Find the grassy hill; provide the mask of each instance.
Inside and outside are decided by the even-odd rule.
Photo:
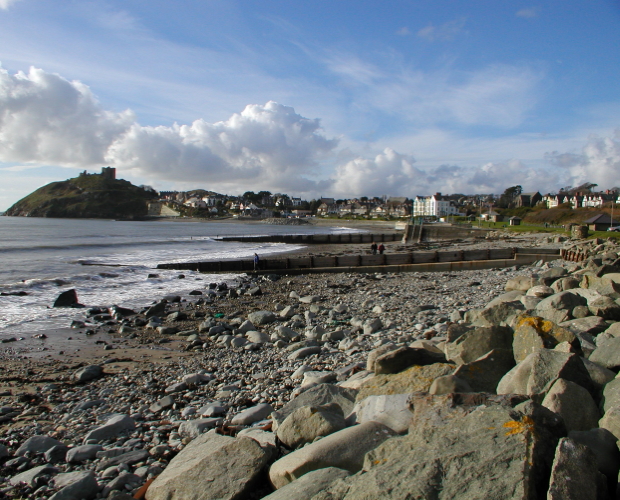
[[[147,212],[147,203],[156,197],[156,193],[136,186],[125,180],[107,178],[100,174],[87,174],[64,181],[51,183],[38,189],[16,203],[6,211],[5,215],[12,216],[46,217],[63,218],[133,218],[145,216]]]

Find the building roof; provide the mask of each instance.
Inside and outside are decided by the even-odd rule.
[[[607,214],[599,214],[589,219],[584,221],[585,224],[619,224],[618,222],[614,220],[612,221],[611,217]]]

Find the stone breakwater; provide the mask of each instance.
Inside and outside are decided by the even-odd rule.
[[[233,284],[214,283],[185,297],[169,296],[140,312],[119,308],[87,310],[84,320],[91,332],[115,330],[114,354],[131,345],[184,354],[177,359],[123,364],[126,360],[113,356],[97,363],[19,359],[2,367],[2,382],[13,386],[1,395],[0,495],[10,498],[89,499],[101,498],[192,499],[476,499],[615,499],[620,465],[620,387],[616,375],[620,368],[620,248],[610,241],[568,242],[589,256],[582,263],[556,262],[512,269],[436,274],[355,274],[244,278]]]

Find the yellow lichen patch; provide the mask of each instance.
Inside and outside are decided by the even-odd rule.
[[[519,321],[517,325],[517,329],[523,326],[530,326],[540,333],[548,333],[552,331],[555,325],[553,322],[544,319],[540,317],[534,316],[526,316]]]
[[[504,428],[511,429],[505,433],[506,436],[520,434],[527,432],[533,433],[535,425],[534,421],[528,416],[523,416],[520,422],[514,420],[507,422],[503,425]]]

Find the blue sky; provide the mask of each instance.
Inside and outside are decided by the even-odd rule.
[[[309,198],[320,196],[411,196],[435,193],[501,193],[505,188],[519,183],[527,190],[551,191],[589,181],[604,189],[620,185],[620,2],[610,0],[525,2],[471,1],[340,1],[322,2],[193,0],[178,2],[151,0],[100,1],[0,0],[0,211],[43,184],[112,164],[120,177],[163,190],[201,188],[232,194],[264,189]]]

